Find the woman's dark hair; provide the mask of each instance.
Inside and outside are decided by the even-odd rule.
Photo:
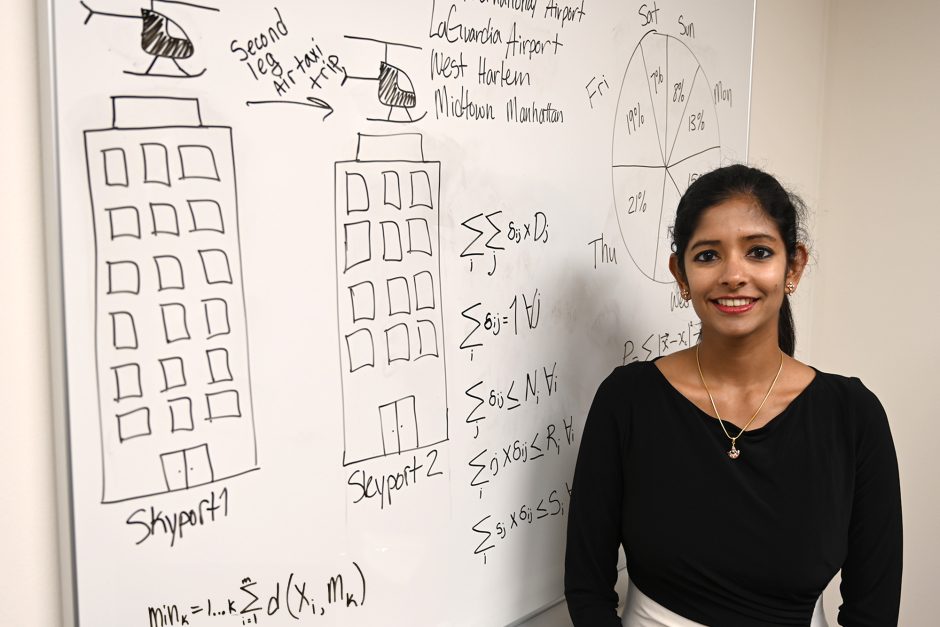
[[[785,246],[788,264],[795,261],[802,232],[801,224],[805,213],[805,205],[799,197],[789,192],[771,175],[761,170],[743,165],[737,164],[717,169],[701,176],[690,185],[678,204],[673,237],[673,250],[677,256],[681,274],[685,275],[684,253],[704,211],[709,208],[735,197],[748,197],[755,200],[768,217],[776,223]],[[785,293],[781,307],[778,328],[778,342],[781,350],[792,357],[795,349],[795,331],[789,299]]]

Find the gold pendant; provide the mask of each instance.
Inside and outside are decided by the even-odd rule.
[[[731,448],[728,452],[728,456],[732,459],[736,459],[740,456],[740,452],[741,451],[736,448],[734,443],[732,443],[732,447]]]

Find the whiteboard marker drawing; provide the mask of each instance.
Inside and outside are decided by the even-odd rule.
[[[674,36],[650,30],[640,39],[627,64],[618,101],[612,146],[612,179],[618,224],[629,255],[639,271],[648,278],[659,283],[672,283],[673,278],[668,268],[668,259],[671,252],[671,229],[679,199],[696,177],[721,165],[721,145],[717,113],[711,95],[711,88],[703,68],[690,48]]]
[[[220,12],[218,8],[200,5],[179,0],[151,0],[148,8],[140,8],[140,15],[107,12],[94,9],[84,1],[79,2],[88,12],[84,23],[88,24],[93,16],[100,16],[141,20],[141,50],[154,58],[145,71],[124,70],[126,74],[150,77],[177,78],[194,78],[205,74],[205,68],[195,72],[189,72],[180,65],[179,61],[191,58],[194,54],[195,48],[191,38],[184,30],[181,25],[162,12],[155,9],[155,5],[171,5],[209,11]],[[168,72],[155,71],[155,67],[161,60],[165,61],[162,65],[172,64],[175,69]]]
[[[377,81],[378,86],[376,96],[379,103],[389,109],[386,118],[366,118],[371,121],[376,121],[398,123],[410,123],[418,121],[424,118],[428,112],[421,113],[418,117],[412,117],[412,111],[416,106],[418,101],[416,91],[408,74],[402,69],[389,63],[389,47],[422,50],[417,46],[364,37],[345,35],[347,39],[377,43],[382,45],[384,53],[383,58],[379,63],[378,76],[354,76],[347,73],[345,79]]]
[[[440,241],[440,162],[424,160],[421,134],[414,133],[386,135],[359,135],[356,159],[335,163],[337,304],[344,424],[344,465],[433,446],[449,439],[441,298]]]
[[[84,138],[95,247],[95,356],[98,387],[103,503],[117,502],[191,487],[230,478],[258,468],[257,450],[250,376],[232,133],[229,127],[204,125],[197,99],[135,96],[113,96],[111,128],[84,131]]]

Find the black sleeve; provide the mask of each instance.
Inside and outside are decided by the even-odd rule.
[[[838,623],[848,627],[895,627],[898,622],[902,567],[902,525],[899,474],[896,454],[886,414],[877,397],[857,380],[852,380],[858,387],[856,409],[858,422],[854,495],[849,528],[847,556],[842,568],[841,592],[843,601],[839,611]]]
[[[565,592],[569,613],[575,627],[621,627],[617,614],[618,597],[615,590],[622,510],[622,489],[621,434],[614,415],[618,409],[615,375],[611,375],[601,385],[595,397],[584,427],[573,481],[568,521],[565,566]]]

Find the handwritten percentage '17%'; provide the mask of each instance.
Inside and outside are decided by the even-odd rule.
[[[672,99],[673,103],[681,103],[685,101],[684,86],[684,79],[679,82],[673,84],[673,94]]]
[[[645,116],[641,110],[640,104],[638,101],[636,105],[626,111],[626,127],[629,135],[636,132],[645,124]]]

